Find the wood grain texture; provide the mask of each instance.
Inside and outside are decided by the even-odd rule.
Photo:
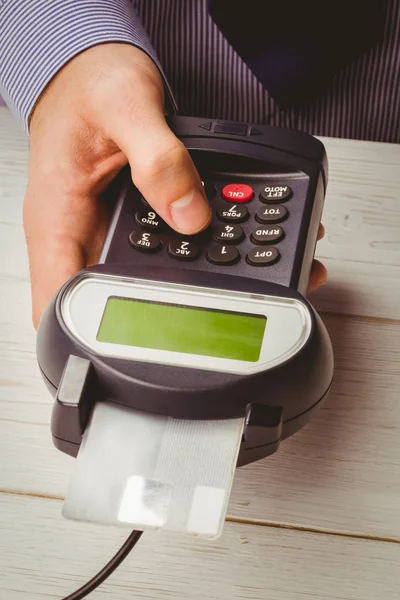
[[[329,181],[323,216],[323,221],[326,228],[326,237],[317,246],[317,257],[328,267],[328,284],[309,297],[317,309],[325,311],[385,318],[400,319],[400,199],[399,195],[400,181],[400,145],[369,143],[358,141],[321,138],[325,145],[330,165]]]
[[[400,540],[400,406],[399,397],[400,377],[400,323],[380,323],[343,316],[325,315],[324,319],[333,341],[336,358],[336,371],[333,389],[325,406],[305,429],[283,443],[277,455],[237,471],[229,511],[231,517],[278,522],[386,537]],[[21,325],[15,337],[15,327],[3,333],[0,345],[0,363],[4,369],[0,394],[0,488],[22,492],[64,496],[74,461],[53,448],[49,428],[52,400],[43,384],[36,365],[33,342],[35,336],[24,336],[25,327]]]
[[[398,566],[400,559],[400,544],[386,543],[232,523],[227,523],[222,537],[211,542],[156,533],[145,534],[132,554],[111,578],[93,595],[93,599],[121,600],[125,598],[215,600],[315,600],[358,600],[373,599],[398,600],[400,589]],[[80,586],[108,560],[128,534],[130,530],[92,526],[65,521],[60,514],[61,502],[1,495],[0,500],[0,553],[2,557],[0,571],[0,595],[7,600],[40,600],[60,598]]]
[[[400,145],[321,138],[326,147],[330,165],[329,183],[323,218],[327,233],[325,239],[317,246],[317,257],[324,261],[329,271],[329,282],[323,289],[313,294],[311,298],[318,310],[387,318],[400,319],[400,309],[398,299],[400,291],[400,190]],[[21,233],[21,205],[26,183],[28,143],[26,138],[6,108],[0,106],[0,221],[7,237],[7,249],[10,241],[16,255],[6,260],[5,271],[0,271],[0,278],[9,275],[20,278],[28,277],[23,247],[20,243]]]

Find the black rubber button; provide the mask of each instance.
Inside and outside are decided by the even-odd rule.
[[[224,201],[220,201],[217,206],[217,215],[219,219],[226,222],[239,223],[245,221],[249,216],[249,212],[247,206],[240,204],[231,204]]]
[[[177,259],[184,260],[193,260],[197,258],[200,253],[200,249],[195,243],[186,241],[179,240],[175,240],[169,243],[168,250],[169,254],[173,257]]]
[[[251,237],[251,241],[256,244],[270,244],[278,242],[284,237],[284,232],[281,226],[269,227],[265,227],[261,227],[252,233]]]
[[[213,239],[218,242],[223,243],[236,244],[242,241],[244,237],[244,233],[242,227],[238,225],[233,225],[228,224],[224,225],[220,225],[216,226],[213,232]]]
[[[272,265],[278,261],[280,257],[279,249],[272,247],[263,249],[261,248],[253,248],[248,254],[246,259],[248,263],[254,266],[268,266]]]
[[[129,242],[135,249],[140,250],[146,252],[155,252],[161,249],[161,242],[157,236],[153,233],[137,231],[133,231],[129,236]]]
[[[221,246],[216,246],[210,249],[207,254],[207,259],[212,263],[218,265],[231,265],[236,263],[240,258],[240,254],[237,248],[233,246],[223,245],[219,245]]]
[[[270,184],[265,187],[260,194],[260,198],[262,202],[267,203],[280,203],[289,199],[292,195],[292,191],[290,187],[286,185]]]
[[[258,222],[263,224],[270,223],[275,223],[283,221],[287,218],[289,213],[286,207],[279,205],[273,206],[262,206],[257,212],[255,217]]]
[[[135,216],[136,223],[141,226],[149,229],[158,230],[162,229],[164,223],[162,219],[151,209],[149,210],[138,211]]]

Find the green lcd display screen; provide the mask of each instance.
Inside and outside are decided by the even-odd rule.
[[[97,335],[97,341],[122,345],[227,359],[255,362],[259,360],[267,320],[266,316],[231,312],[170,304],[115,297],[109,297]]]

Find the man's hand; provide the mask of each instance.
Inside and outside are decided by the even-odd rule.
[[[107,230],[109,215],[99,197],[122,167],[129,162],[134,183],[158,214],[172,227],[182,233],[193,234],[202,230],[209,224],[211,216],[209,205],[202,188],[199,176],[187,151],[166,125],[164,113],[163,84],[158,69],[146,54],[133,46],[122,44],[106,44],[97,46],[82,53],[65,66],[49,85],[36,105],[30,124],[30,147],[29,180],[24,206],[24,224],[29,256],[32,291],[33,321],[36,328],[44,308],[54,294],[68,278],[87,266],[96,263]],[[323,284],[327,272],[320,263],[315,262],[310,283],[311,290]]]

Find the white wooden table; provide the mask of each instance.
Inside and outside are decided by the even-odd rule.
[[[327,233],[317,252],[329,269],[329,283],[312,298],[328,327],[334,343],[337,364],[335,381],[329,402],[309,426],[284,443],[275,456],[237,471],[224,535],[214,543],[171,537],[165,534],[147,534],[119,570],[91,597],[110,599],[277,600],[399,600],[400,591],[400,146],[395,145],[324,139],[330,160],[330,180],[324,217]],[[74,461],[53,448],[49,428],[52,401],[41,380],[35,361],[35,336],[30,319],[30,297],[27,262],[21,216],[27,169],[27,142],[5,108],[0,108],[0,573],[0,596],[6,600],[55,600],[71,592],[97,571],[111,556],[127,534],[126,530],[74,524],[61,518],[61,504]]]

